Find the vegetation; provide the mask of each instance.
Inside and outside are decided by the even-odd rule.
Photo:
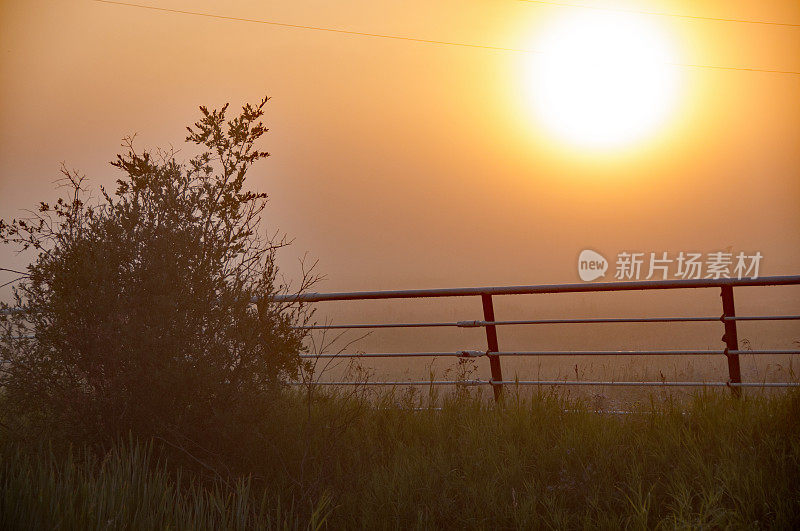
[[[227,121],[225,108],[203,112],[186,139],[201,151],[184,164],[174,151],[138,152],[131,141],[113,165],[124,173],[113,193],[102,190],[99,199],[89,202],[83,178],[64,169],[69,195],[52,205],[43,201],[31,219],[0,221],[0,241],[37,253],[13,296],[21,312],[0,315],[0,528],[7,529],[513,528],[800,527],[800,393],[749,394],[740,400],[712,392],[697,396],[690,405],[655,400],[648,409],[620,416],[594,413],[583,402],[555,394],[509,395],[499,406],[462,387],[446,396],[391,393],[375,396],[358,386],[341,393],[286,386],[287,378],[314,381],[300,358],[311,313],[303,305],[278,304],[275,295],[287,289],[276,280],[275,252],[288,242],[264,235],[261,219],[267,195],[246,190],[244,177],[253,163],[267,155],[255,146],[266,130],[260,120],[267,99]],[[307,274],[298,289],[306,289],[315,278]]]
[[[245,188],[245,177],[252,164],[268,155],[255,146],[266,130],[261,120],[266,99],[255,106],[245,105],[238,117],[226,119],[227,105],[220,110],[201,108],[202,118],[188,129],[187,143],[199,146],[199,153],[182,163],[174,151],[136,151],[132,138],[125,142],[127,150],[111,164],[123,173],[113,194],[102,188],[99,200],[89,201],[84,179],[74,172],[62,169],[69,194],[52,205],[43,201],[31,218],[0,222],[0,241],[37,253],[24,278],[15,289],[15,305],[24,311],[3,318],[0,330],[0,359],[8,360],[0,372],[5,403],[0,415],[3,424],[34,437],[51,436],[103,448],[130,432],[140,437],[157,438],[192,460],[208,466],[214,455],[236,449],[242,437],[260,437],[246,430],[274,404],[271,396],[284,378],[297,376],[305,331],[293,325],[303,324],[310,314],[300,305],[275,304],[272,297],[284,289],[276,280],[275,252],[287,243],[285,239],[267,236],[261,220],[268,196]],[[36,340],[22,341],[15,337],[32,333]]]
[[[626,415],[598,415],[577,402],[542,393],[529,399],[511,398],[501,407],[467,396],[444,398],[442,410],[408,408],[420,403],[387,395],[377,403],[369,398],[317,396],[310,410],[300,397],[286,399],[282,415],[263,422],[272,434],[271,445],[243,449],[255,464],[250,475],[227,484],[221,481],[200,483],[163,462],[157,463],[146,443],[124,442],[102,458],[85,457],[82,450],[60,455],[43,449],[23,451],[10,440],[3,441],[0,474],[0,528],[100,528],[248,528],[252,527],[411,528],[757,528],[797,529],[800,518],[800,394],[759,395],[737,400],[723,394],[710,393],[699,396],[686,408],[655,401],[650,409]]]

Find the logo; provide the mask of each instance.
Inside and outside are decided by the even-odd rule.
[[[688,279],[758,278],[764,255],[757,251],[748,253],[744,251],[734,252],[730,247],[725,250],[705,253],[688,251],[672,252],[646,252],[622,251],[617,254],[616,258],[614,278],[621,281],[656,280],[665,280],[669,278]],[[590,249],[581,250],[578,260],[578,272],[581,280],[590,282],[606,275],[609,265],[604,256]]]
[[[608,261],[600,254],[592,250],[586,249],[580,252],[578,260],[578,272],[581,280],[588,282],[604,276],[608,268]]]

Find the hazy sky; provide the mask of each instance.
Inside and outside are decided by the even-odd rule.
[[[619,251],[760,251],[764,256],[761,274],[800,274],[800,76],[680,67],[681,91],[678,103],[659,129],[645,141],[616,153],[590,152],[556,140],[531,111],[526,73],[531,54],[365,37],[166,13],[83,0],[67,2],[2,0],[0,12],[0,217],[11,218],[40,200],[52,199],[60,161],[83,172],[96,184],[110,184],[117,176],[109,165],[124,135],[136,132],[140,147],[183,145],[184,127],[198,118],[197,106],[240,105],[269,94],[265,147],[273,155],[251,170],[250,185],[271,195],[268,223],[296,238],[284,257],[287,269],[305,251],[320,259],[320,270],[330,278],[319,290],[344,290],[564,282],[578,281],[575,264],[579,251],[589,247],[612,256]],[[577,9],[512,0],[287,2],[172,0],[149,5],[298,24],[512,48],[531,48],[554,19]],[[678,50],[677,62],[800,71],[800,28],[649,16]],[[794,1],[618,2],[610,1],[584,3],[717,17],[800,22],[800,3]],[[25,260],[0,249],[3,264],[20,265]]]
[[[663,252],[760,251],[764,257],[760,274],[800,274],[800,75],[671,66],[673,106],[639,140],[613,150],[591,149],[565,141],[531,101],[549,93],[543,112],[582,120],[583,113],[611,113],[597,125],[601,134],[652,110],[648,105],[617,115],[610,101],[626,90],[646,99],[667,87],[658,84],[642,91],[625,76],[639,70],[602,68],[592,75],[557,59],[555,77],[537,70],[537,54],[397,40],[193,16],[81,0],[69,1],[0,1],[0,219],[18,216],[41,200],[52,200],[60,162],[85,173],[94,185],[111,185],[118,176],[110,165],[125,135],[136,133],[139,147],[183,146],[186,126],[198,119],[198,106],[240,105],[271,95],[263,147],[273,155],[252,168],[249,185],[272,196],[266,221],[296,239],[280,259],[291,277],[298,257],[308,252],[328,279],[316,288],[321,291],[578,282],[576,262],[581,249],[594,248],[612,261],[618,251]],[[603,52],[616,35],[593,36],[605,12],[513,0],[221,2],[169,0],[146,5],[295,24],[525,50],[548,48],[547,36],[576,15],[589,23],[566,36],[580,35],[577,58]],[[725,22],[662,16],[637,18],[637,29],[673,51],[667,62],[800,71],[800,27]],[[502,327],[501,349],[563,349],[722,348],[719,324]],[[718,290],[495,298],[499,319],[664,315],[716,316],[721,312]],[[724,379],[725,359],[690,356],[679,359],[577,358],[504,359],[505,376],[608,378]],[[319,313],[340,323],[481,319],[479,300],[446,300],[323,306]],[[583,4],[705,16],[800,23],[798,1],[587,1]],[[352,347],[371,352],[486,348],[481,329],[377,331]],[[800,314],[798,287],[736,290],[738,313]],[[796,320],[773,323],[740,323],[739,337],[757,348],[795,348],[800,332]],[[786,378],[791,357],[762,357],[742,361],[745,379]],[[404,379],[447,375],[449,365],[384,361],[374,368]],[[558,98],[587,90],[599,101],[583,111]],[[24,267],[28,258],[0,248],[0,266]],[[563,88],[547,84],[560,75],[579,77]],[[623,42],[617,50],[622,57],[642,51]],[[485,359],[479,361],[478,377],[489,375]]]

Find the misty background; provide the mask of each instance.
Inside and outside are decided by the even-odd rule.
[[[117,175],[110,166],[123,136],[137,132],[138,146],[184,148],[185,126],[198,119],[197,105],[238,107],[268,94],[266,149],[273,155],[250,170],[250,187],[271,194],[266,225],[286,232],[295,242],[279,259],[287,278],[298,276],[297,258],[307,252],[327,278],[316,291],[342,291],[578,282],[576,258],[585,247],[602,252],[612,263],[618,251],[662,252],[731,250],[763,253],[760,275],[800,274],[800,76],[693,68],[683,68],[683,95],[676,114],[657,136],[625,152],[589,155],[552,141],[525,105],[525,54],[363,37],[151,11],[94,2],[12,1],[0,1],[0,218],[18,217],[41,200],[53,200],[60,161],[87,174],[91,185],[112,187]],[[281,22],[508,47],[526,48],[537,30],[562,8],[513,1],[373,2],[353,0],[333,5],[325,2],[159,2],[159,6]],[[676,19],[662,21],[683,52],[682,63],[800,70],[800,32],[795,28]],[[500,349],[661,348],[721,348],[722,323],[701,324],[532,326],[499,328]],[[517,296],[494,298],[497,319],[721,314],[718,290],[682,290],[678,292]],[[625,359],[503,361],[506,376],[569,376],[577,360],[584,375],[657,377],[720,378],[725,360],[678,359],[631,362]],[[340,322],[482,319],[479,298],[402,302],[324,303],[318,316]],[[379,331],[353,345],[364,351],[485,349],[482,329]],[[800,21],[798,2],[653,2],[653,10],[758,19]],[[738,314],[800,314],[798,287],[736,289]],[[758,348],[791,348],[800,335],[798,323],[739,323],[739,336]],[[786,356],[742,363],[744,377],[790,370]],[[424,362],[387,362],[377,370],[420,377],[428,370]],[[0,248],[1,266],[21,269],[31,258]],[[489,374],[484,359],[478,361],[480,377]]]

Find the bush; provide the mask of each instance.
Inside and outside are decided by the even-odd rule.
[[[130,431],[138,436],[155,437],[194,456],[201,451],[211,454],[222,445],[235,445],[249,418],[264,414],[274,403],[281,380],[296,376],[305,332],[293,326],[305,323],[311,314],[302,305],[276,304],[272,297],[287,288],[276,281],[275,251],[288,244],[285,238],[265,235],[261,223],[268,196],[245,189],[245,176],[253,163],[269,154],[258,150],[255,143],[267,130],[260,120],[267,97],[255,106],[245,105],[238,117],[226,121],[227,105],[216,111],[201,107],[202,118],[188,129],[187,141],[200,147],[200,153],[185,163],[177,160],[175,151],[136,151],[132,138],[125,139],[125,151],[111,164],[124,173],[113,194],[102,188],[98,199],[88,202],[84,178],[62,167],[69,194],[52,205],[42,202],[32,218],[0,222],[0,241],[37,252],[26,279],[14,290],[15,305],[24,311],[5,317],[0,359],[8,360],[0,374],[0,388],[4,388],[3,420],[6,426],[55,432],[71,441],[105,445]],[[36,339],[23,342],[13,336],[32,333]],[[312,280],[306,275],[301,290]]]

